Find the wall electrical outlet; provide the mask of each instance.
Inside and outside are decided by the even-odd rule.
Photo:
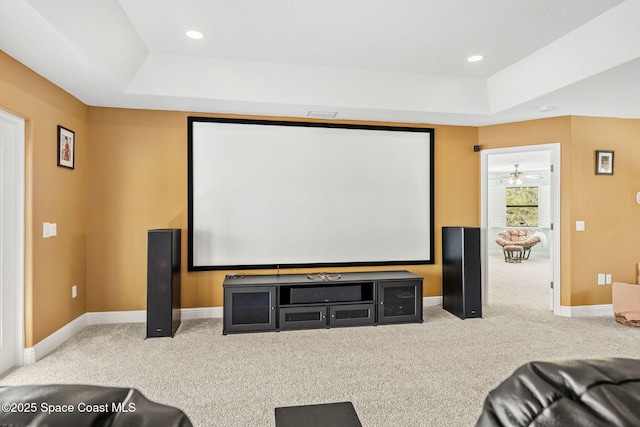
[[[77,285],[73,285],[72,288],[72,298],[76,298],[77,296]]]
[[[605,279],[605,284],[612,284],[612,275],[610,274],[606,274]]]

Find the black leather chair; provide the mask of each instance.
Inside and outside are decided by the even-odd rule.
[[[615,358],[587,360],[574,360],[554,362],[532,362],[522,366],[486,396],[482,413],[477,422],[476,427],[520,426],[552,427],[609,427],[616,426],[625,427],[640,426],[640,360]]]
[[[125,427],[192,427],[190,420],[180,409],[150,401],[136,389],[107,387],[88,385],[29,385],[0,387],[0,402],[2,406],[0,413],[0,426],[58,427]]]

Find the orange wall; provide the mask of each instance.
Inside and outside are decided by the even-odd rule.
[[[88,139],[88,107],[75,98],[41,77],[0,51],[0,108],[25,119],[26,144],[25,149],[26,223],[25,260],[25,346],[29,347],[46,337],[74,319],[86,312],[86,202]],[[61,125],[74,131],[76,140],[75,170],[57,167],[57,125]],[[58,236],[46,239],[42,238],[42,222],[57,222]],[[78,298],[71,299],[71,285],[78,285]]]
[[[639,213],[640,207],[635,201],[635,195],[640,189],[640,120],[585,117],[562,117],[483,127],[479,129],[479,142],[484,149],[551,143],[561,143],[561,277],[562,287],[561,304],[567,306],[611,304],[611,285],[597,286],[597,273],[611,273],[614,281],[635,282],[634,266],[640,259],[636,237],[640,231]],[[595,175],[595,150],[615,150],[614,176]],[[586,229],[583,233],[574,231],[576,220],[585,220]]]
[[[479,128],[479,143],[483,149],[490,149],[554,143],[560,143],[561,147],[561,255],[561,305],[570,305],[571,297],[571,265],[566,261],[571,259],[570,234],[570,214],[571,209],[570,198],[565,196],[571,193],[571,117],[566,117],[553,118],[488,126]]]
[[[183,229],[183,259],[186,265],[187,188],[186,113],[89,107],[0,51],[0,108],[26,119],[26,202],[25,345],[29,348],[84,313],[98,311],[143,310],[146,306],[146,231],[151,228],[174,227]],[[425,277],[424,296],[441,296],[441,227],[449,225],[480,225],[480,156],[471,149],[477,143],[485,149],[557,142],[561,144],[562,181],[561,214],[562,305],[610,304],[611,286],[596,286],[596,273],[612,273],[614,280],[634,282],[634,264],[640,261],[636,241],[640,226],[638,219],[640,206],[633,201],[640,188],[640,120],[576,117],[563,117],[483,127],[429,126],[435,128],[435,265],[406,267]],[[222,282],[225,272],[192,272],[183,271],[183,307],[222,306]],[[72,170],[56,167],[56,128],[60,124],[76,132],[76,168]],[[615,176],[595,176],[595,149],[615,149]],[[42,239],[42,222],[57,222],[58,237]],[[586,221],[586,232],[574,232],[576,219]],[[71,299],[71,285],[78,285],[78,298]]]
[[[571,211],[571,305],[611,304],[611,286],[596,286],[597,273],[611,273],[614,281],[636,283],[635,266],[640,260],[640,247],[637,240],[640,235],[640,206],[635,199],[640,189],[640,120],[606,118],[572,117],[572,136],[571,177],[573,185],[570,195]],[[614,150],[614,175],[595,175],[595,150]],[[586,226],[584,232],[575,232],[575,220],[584,220]]]
[[[142,310],[146,308],[146,241],[148,229],[174,227],[183,229],[182,250],[183,267],[182,280],[182,307],[200,307],[223,306],[222,281],[227,271],[209,272],[186,272],[187,222],[187,113],[103,108],[89,108],[91,150],[89,154],[87,258],[89,291],[86,311]],[[479,174],[479,158],[472,148],[477,140],[477,129],[468,127],[436,126],[435,177],[436,264],[423,266],[406,266],[412,271],[425,277],[424,295],[429,296],[441,295],[440,229],[442,225],[478,225],[479,185],[468,186]],[[371,270],[371,267],[328,270]],[[255,270],[251,273],[273,272]],[[284,273],[296,271],[288,268]]]

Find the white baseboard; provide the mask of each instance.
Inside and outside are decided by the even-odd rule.
[[[87,313],[89,325],[111,324],[122,323],[142,323],[146,322],[146,310],[139,310],[135,311],[103,312],[93,312]],[[223,307],[202,307],[200,308],[182,308],[180,313],[182,320],[190,320],[208,318],[223,318]]]
[[[48,354],[70,338],[74,336],[88,325],[88,321],[87,312],[67,324],[32,347],[23,349],[23,365],[28,365],[36,362]]]
[[[137,310],[133,311],[123,311],[101,312],[90,312],[86,313],[88,320],[88,325],[112,324],[123,323],[142,323],[146,322],[146,310]]]
[[[190,320],[208,318],[223,318],[223,307],[207,307],[205,308],[185,308],[181,309],[181,320]]]
[[[59,346],[82,330],[87,326],[92,325],[128,323],[142,323],[146,322],[146,310],[137,310],[133,311],[91,312],[83,314],[33,346],[23,350],[23,365],[30,365],[41,359]],[[181,320],[189,320],[207,318],[222,318],[223,314],[223,307],[209,307],[207,308],[187,308],[181,309]]]
[[[560,316],[567,317],[613,317],[614,315],[613,311],[612,304],[603,304],[599,305],[573,306],[560,306]]]
[[[32,364],[41,359],[69,339],[88,326],[93,325],[127,323],[142,323],[146,322],[146,310],[129,311],[93,312],[85,313],[58,330],[32,347],[25,348],[23,352],[23,364],[26,365]],[[181,309],[181,320],[188,320],[223,317],[223,307],[203,307],[201,308],[185,308]],[[442,304],[442,296],[435,297],[423,297],[423,306],[436,306]]]
[[[561,306],[560,316],[565,317],[612,317],[614,316],[612,304],[603,304],[599,305],[573,306]],[[425,307],[441,305],[443,301],[443,296],[438,296],[436,297],[423,297],[423,306]]]
[[[433,297],[423,297],[423,306],[427,307],[441,305],[443,302],[443,297],[441,296],[437,296]]]
[[[35,363],[82,330],[87,326],[92,325],[126,323],[146,323],[146,310],[137,310],[135,311],[100,312],[91,312],[83,314],[33,346],[23,350],[23,364],[27,365]],[[613,316],[612,304],[603,305],[575,306],[561,306],[561,316],[570,317],[582,317]],[[223,317],[223,307],[205,307],[203,308],[187,308],[181,309],[181,320],[188,320]],[[423,297],[423,307],[442,305],[442,295],[433,297]]]

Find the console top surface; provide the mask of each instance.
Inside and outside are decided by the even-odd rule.
[[[312,279],[305,274],[241,275],[227,275],[222,286],[249,285],[307,285],[351,283],[360,282],[382,281],[416,279],[422,280],[421,276],[415,274],[405,270],[396,270],[394,271],[357,272],[341,273],[326,273],[329,274],[340,274],[339,278],[330,280]]]

